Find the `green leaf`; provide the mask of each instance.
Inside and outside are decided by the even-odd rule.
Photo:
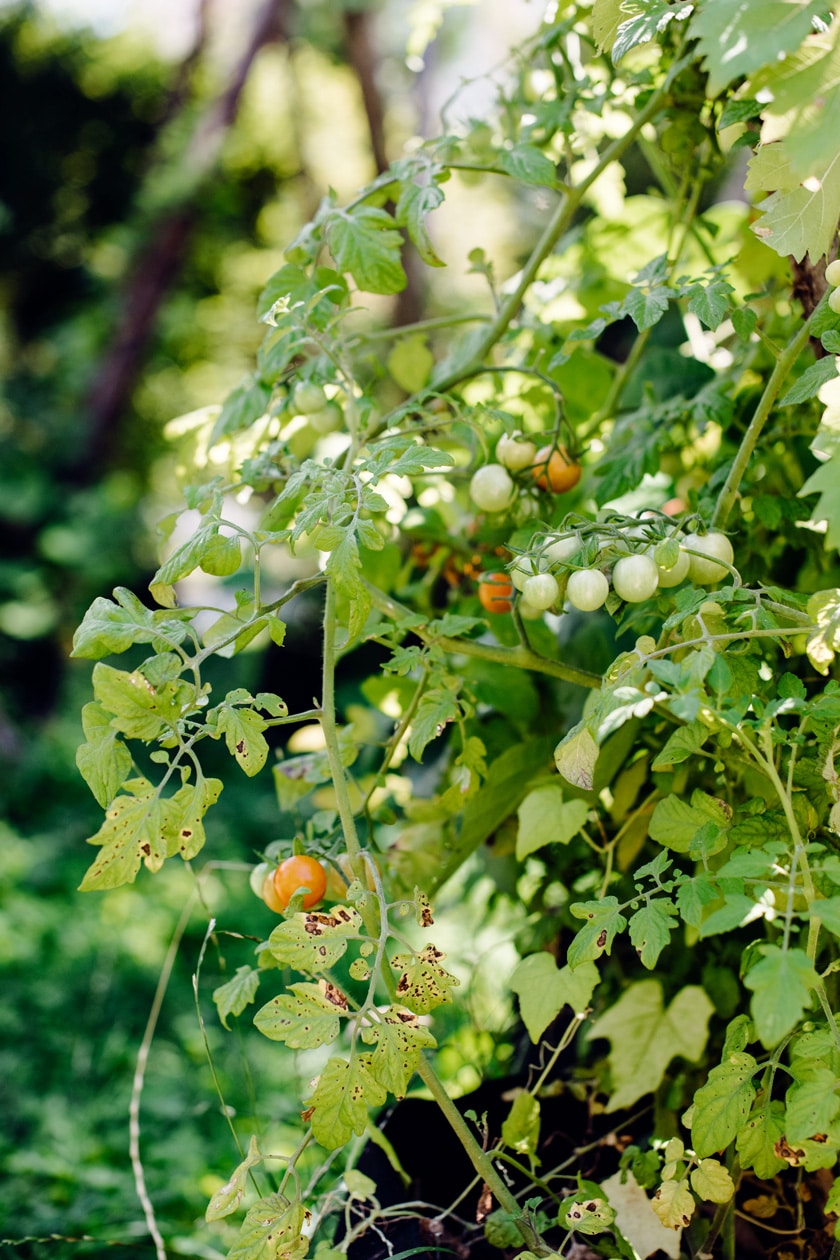
[[[691,853],[701,829],[711,822],[716,832],[716,838],[711,847],[703,847],[707,857],[725,848],[729,816],[727,809],[715,798],[695,789],[690,803],[672,794],[657,803],[650,820],[649,833],[653,839],[678,853]]]
[[[813,965],[803,950],[782,948],[774,945],[761,945],[758,951],[762,956],[761,960],[747,972],[743,982],[753,993],[751,1011],[758,1035],[763,1045],[770,1049],[795,1028],[805,1009],[812,1005],[812,992],[820,984]]]
[[[396,995],[409,1009],[421,1014],[426,1014],[436,1007],[451,1001],[451,990],[461,983],[440,965],[446,955],[430,943],[416,954],[395,954],[390,961],[390,965],[401,974],[396,986]]]
[[[335,906],[329,913],[312,911],[296,914],[275,927],[268,940],[268,951],[279,964],[293,967],[299,971],[317,974],[329,971],[347,951],[348,938],[358,936],[362,921],[358,912],[345,906]]]
[[[105,820],[99,830],[87,843],[101,847],[101,852],[86,873],[79,887],[81,891],[104,890],[121,886],[134,880],[143,861],[151,871],[159,870],[165,858],[165,850],[161,843],[163,830],[163,806],[153,785],[147,779],[135,779],[124,783],[125,792],[115,798],[107,810]]]
[[[733,1181],[728,1171],[718,1160],[706,1158],[701,1160],[698,1166],[691,1172],[690,1179],[692,1189],[701,1199],[717,1203],[726,1203],[733,1197],[735,1190]]]
[[[411,723],[408,746],[410,755],[419,762],[427,745],[434,739],[440,736],[448,724],[457,720],[461,712],[457,694],[459,679],[447,675],[441,685],[430,687],[425,693]]]
[[[662,748],[652,762],[651,769],[660,770],[681,763],[697,753],[709,737],[710,730],[702,722],[691,722],[686,725],[679,727],[671,734]]]
[[[706,285],[698,284],[691,287],[691,295],[688,301],[688,309],[699,318],[706,327],[712,330],[716,330],[730,313],[732,296],[734,290],[731,284],[720,275],[713,277]]]
[[[400,258],[403,241],[402,234],[396,229],[394,219],[383,209],[359,204],[351,210],[336,209],[327,220],[325,229],[326,239],[339,272],[351,274],[360,290],[388,295],[403,291],[407,282]]]
[[[501,169],[522,183],[553,188],[556,184],[556,173],[554,164],[537,146],[521,142],[500,151],[497,158],[498,164]]]
[[[291,1049],[311,1049],[336,1041],[340,1030],[340,1015],[347,1015],[347,999],[335,985],[322,981],[317,984],[305,983],[289,984],[287,991],[270,1000],[254,1015],[254,1025],[269,1039],[283,1042]]]
[[[670,300],[674,295],[673,291],[663,286],[647,289],[632,288],[622,303],[622,314],[630,315],[640,332],[656,325],[667,310]]]
[[[620,25],[626,18],[622,10],[622,0],[595,0],[590,20],[592,33],[600,52],[611,51]]]
[[[805,1079],[796,1079],[788,1089],[785,1097],[786,1117],[786,1136],[790,1142],[804,1141],[829,1131],[840,1109],[840,1098],[836,1092],[838,1083],[837,1077],[831,1069],[817,1066],[810,1068]]]
[[[430,1029],[420,1022],[417,1015],[402,1006],[391,1006],[381,1013],[381,1021],[371,1026],[363,1035],[368,1043],[376,1042],[376,1049],[369,1062],[370,1072],[385,1089],[397,1098],[404,1098],[423,1049],[436,1049],[437,1043]]]
[[[826,899],[818,899],[811,903],[810,914],[819,919],[833,936],[840,937],[840,896]]]
[[[246,380],[229,394],[214,425],[210,441],[211,446],[222,438],[250,427],[268,411],[271,397],[271,389],[260,381]]]
[[[669,942],[670,934],[678,925],[677,911],[670,902],[662,898],[657,898],[642,907],[631,916],[629,923],[629,934],[631,942],[638,954],[645,969],[651,969],[655,966],[660,954]]]
[[[244,1196],[250,1169],[263,1161],[263,1157],[259,1150],[256,1137],[252,1135],[249,1142],[248,1152],[243,1160],[238,1166],[227,1183],[218,1189],[212,1197],[205,1213],[205,1219],[209,1222],[221,1219],[237,1210]]]
[[[723,1063],[711,1069],[706,1083],[695,1093],[691,1121],[692,1145],[699,1156],[704,1157],[726,1148],[744,1127],[756,1094],[752,1079],[758,1064],[753,1056],[744,1052],[732,1052]]]
[[[569,909],[574,917],[587,920],[587,925],[580,929],[571,943],[567,952],[567,961],[572,968],[577,969],[582,963],[595,960],[605,953],[609,954],[616,934],[624,930],[627,921],[620,912],[617,897],[606,896],[597,901],[573,904]]]
[[[93,671],[94,694],[104,709],[113,715],[112,726],[129,737],[149,742],[174,729],[180,718],[188,713],[195,698],[195,689],[189,684],[174,679],[156,686],[139,669],[129,673],[98,662]]]
[[[251,778],[265,766],[268,754],[268,745],[262,732],[266,729],[266,721],[252,709],[235,707],[226,703],[218,707],[216,729],[219,735],[224,736],[228,751],[236,760],[242,770]]]
[[[405,227],[422,260],[427,266],[440,267],[445,265],[435,250],[426,226],[426,216],[443,202],[445,194],[434,176],[443,169],[424,164],[425,168],[422,173],[423,182],[417,184],[412,177],[402,182],[395,212],[396,223]]]
[[[564,801],[562,789],[553,783],[535,788],[525,797],[518,809],[518,831],[516,845],[516,857],[520,862],[531,853],[548,844],[567,845],[582,829],[589,815],[589,807],[585,801],[578,799]]]
[[[610,1041],[609,1065],[614,1090],[606,1109],[611,1112],[631,1105],[644,1095],[657,1089],[670,1063],[676,1056],[697,1063],[706,1047],[709,1020],[713,1010],[712,1004],[700,986],[688,986],[679,991],[667,1009],[663,1009],[662,988],[656,980],[650,979],[633,983],[613,1005],[589,1028],[588,1039],[605,1038]]]
[[[588,1007],[592,994],[600,979],[597,967],[591,962],[584,962],[574,969],[568,965],[558,968],[554,958],[546,951],[527,956],[517,964],[510,981],[510,986],[519,999],[521,1017],[533,1043],[538,1043],[544,1032],[567,1004],[575,1014],[582,1014]]]
[[[290,1203],[280,1194],[272,1194],[261,1199],[248,1210],[238,1236],[227,1255],[227,1260],[286,1260],[303,1260],[309,1250],[309,1240],[302,1232],[307,1219],[307,1211],[301,1202]]]
[[[184,625],[169,612],[154,612],[146,608],[134,594],[125,588],[117,587],[113,592],[116,602],[101,597],[94,600],[74,635],[72,656],[77,658],[96,659],[112,654],[122,653],[136,643],[153,643],[156,650],[165,650],[166,646],[183,641],[186,631]]]
[[[698,40],[698,49],[709,77],[707,92],[710,97],[717,97],[728,84],[782,58],[797,49],[812,29],[812,18],[825,12],[819,0],[803,3],[798,0],[764,0],[758,5],[745,0],[706,0],[697,6],[690,24],[690,36]]]
[[[815,593],[808,599],[807,610],[810,618],[819,628],[809,638],[807,645],[807,655],[814,668],[823,675],[827,673],[836,653],[840,651],[840,589]],[[840,513],[837,521],[840,523]]]
[[[784,1105],[778,1101],[768,1102],[764,1100],[754,1110],[747,1121],[737,1133],[736,1148],[743,1169],[752,1168],[760,1180],[768,1180],[787,1165],[785,1160],[781,1159],[776,1152],[785,1132],[786,1118]]]
[[[730,932],[754,918],[758,902],[757,896],[751,896],[741,893],[728,893],[724,895],[723,903],[702,920],[699,926],[699,937],[705,939],[713,935]]]
[[[428,383],[435,361],[434,356],[428,347],[426,338],[419,333],[400,340],[388,356],[387,368],[394,381],[407,393],[412,394],[420,391]]]
[[[103,808],[107,807],[131,772],[132,760],[130,753],[111,724],[111,716],[100,703],[92,702],[85,705],[82,710],[82,721],[86,742],[79,746],[76,753],[76,765],[98,803]]]
[[[827,355],[808,367],[779,401],[778,406],[787,406],[802,403],[817,395],[823,384],[837,377],[837,369],[835,359]],[[800,497],[805,491],[799,491]]]
[[[314,1091],[307,1101],[307,1108],[312,1110],[311,1121],[313,1134],[317,1141],[328,1150],[334,1150],[346,1144],[354,1133],[361,1137],[365,1132],[368,1121],[368,1107],[381,1105],[386,1100],[387,1093],[371,1072],[370,1055],[356,1055],[349,1061],[335,1057],[330,1059],[317,1081]]]
[[[239,1015],[254,1001],[260,980],[260,970],[247,966],[238,967],[233,978],[216,989],[213,994],[213,1000],[217,1008],[220,1020],[225,1028],[229,1028],[227,1021],[227,1015]]]
[[[798,493],[798,497],[806,497],[814,493],[820,496],[811,513],[811,520],[815,522],[825,522],[827,526],[825,539],[826,547],[840,550],[840,449],[838,449],[810,475]]]
[[[762,146],[752,160],[745,188],[749,190],[774,188],[771,195],[759,202],[757,208],[764,213],[751,227],[756,235],[782,257],[789,254],[800,262],[806,253],[818,258],[829,251],[837,225],[837,207],[840,202],[840,152],[833,153],[830,159],[808,178],[807,184],[799,183],[798,178],[790,175],[790,165],[778,143]]]
[[[504,1143],[515,1152],[532,1157],[536,1156],[540,1138],[540,1106],[538,1100],[531,1094],[523,1089],[514,1096],[510,1111],[502,1124],[501,1136]]]
[[[667,0],[624,0],[621,6],[622,13],[629,13],[634,15],[620,23],[612,47],[612,60],[615,65],[633,48],[650,41],[667,28],[671,21],[684,21],[692,12],[694,7],[693,3],[674,4]]]

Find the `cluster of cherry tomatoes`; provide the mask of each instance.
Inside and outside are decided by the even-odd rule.
[[[484,465],[477,470],[471,479],[469,491],[472,501],[481,511],[494,513],[504,511],[512,505],[520,489],[511,473],[529,473],[533,484],[541,490],[557,494],[570,490],[580,481],[582,470],[580,463],[558,442],[538,448],[535,442],[518,432],[500,437],[496,447],[496,462]]]

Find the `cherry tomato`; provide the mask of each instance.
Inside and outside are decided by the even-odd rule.
[[[506,469],[500,464],[488,464],[478,469],[472,477],[469,490],[470,496],[475,504],[482,512],[500,512],[509,506],[515,493],[514,483]]]
[[[836,289],[833,289],[828,298],[828,305],[834,313],[840,313],[840,290]]]
[[[276,913],[281,914],[285,908],[285,904],[279,898],[275,888],[274,879],[274,872],[270,871],[265,877],[262,885],[261,894],[261,898],[269,908]]]
[[[680,548],[672,558],[673,562],[669,564],[663,562],[669,558],[666,551],[663,561],[661,557],[664,543],[652,550],[653,559],[657,567],[660,588],[671,588],[680,584],[688,575],[690,564],[690,556]],[[678,540],[669,540],[668,547],[673,551],[672,543]]]
[[[498,462],[513,471],[520,471],[530,466],[534,461],[537,449],[535,443],[523,437],[521,431],[517,430],[513,434],[500,437],[496,446],[496,458]]]
[[[343,421],[343,412],[337,403],[331,401],[325,403],[324,407],[307,413],[307,419],[310,426],[320,435],[324,435],[336,431],[342,427]]]
[[[629,603],[643,602],[651,597],[656,591],[659,581],[657,566],[651,556],[643,553],[621,557],[614,566],[612,578],[614,590],[619,597]]]
[[[714,531],[703,535],[693,533],[686,535],[682,544],[689,552],[698,552],[702,555],[689,555],[689,567],[688,574],[691,581],[699,585],[709,585],[724,579],[728,573],[727,569],[716,561],[721,560],[728,564],[733,564],[734,554],[731,543],[725,535]]]
[[[559,596],[559,587],[555,578],[550,573],[540,573],[528,577],[522,589],[523,599],[533,608],[545,610],[555,603]]]
[[[517,590],[521,592],[524,588],[526,581],[538,571],[537,567],[528,555],[522,555],[516,559],[510,567],[508,576]]]
[[[561,563],[573,557],[581,550],[582,542],[580,535],[575,533],[565,536],[552,537],[548,539],[542,552],[542,556],[549,564]]]
[[[292,404],[295,411],[301,414],[307,415],[319,412],[327,406],[328,402],[327,396],[323,388],[315,382],[307,381],[300,381],[295,385],[292,396]]]
[[[514,588],[509,575],[503,571],[482,574],[479,583],[478,592],[480,604],[487,612],[497,614],[510,612],[512,607],[512,599]]]
[[[593,611],[603,606],[609,593],[609,583],[604,573],[596,569],[574,571],[570,574],[566,589],[566,593],[570,603],[580,611]]]
[[[308,889],[303,898],[303,905],[305,909],[311,908],[321,900],[326,888],[326,872],[323,866],[315,859],[306,855],[295,855],[285,860],[274,870],[273,879],[275,892],[282,909],[286,908],[295,892],[302,887]]]
[[[532,475],[537,485],[544,490],[550,490],[554,493],[562,493],[571,489],[579,483],[582,473],[581,465],[574,461],[563,446],[544,446],[537,452],[532,470]]]
[[[828,284],[832,286],[840,286],[840,259],[835,259],[826,266],[825,273],[825,277]]]

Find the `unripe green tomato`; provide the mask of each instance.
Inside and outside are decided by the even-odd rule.
[[[507,470],[501,464],[489,464],[477,469],[471,480],[469,490],[470,496],[474,503],[482,512],[501,512],[511,505],[515,492],[515,486]]]
[[[530,466],[534,462],[537,448],[535,443],[523,437],[520,430],[516,430],[513,434],[500,437],[496,446],[496,460],[508,469],[514,471],[520,471]]]
[[[620,558],[616,563],[613,570],[612,581],[613,588],[619,597],[629,603],[642,602],[652,597],[658,586],[658,570],[654,561],[648,554],[635,554]]]
[[[836,314],[840,314],[840,289],[835,288],[830,292],[828,299],[828,304],[831,310]]]
[[[336,431],[342,427],[343,421],[343,412],[336,402],[327,402],[324,407],[307,414],[307,419],[312,428],[320,435],[325,435]]]
[[[576,555],[581,549],[583,543],[579,534],[573,533],[565,537],[561,536],[547,542],[542,552],[542,556],[549,564],[562,563]]]
[[[671,588],[680,584],[688,574],[691,559],[685,551],[680,550],[673,566],[667,567],[656,562],[656,558],[654,554],[654,560],[657,565],[659,584],[661,588]]]
[[[728,537],[718,532],[711,532],[704,535],[693,533],[686,535],[682,543],[688,552],[695,551],[703,555],[689,555],[689,566],[688,575],[691,581],[698,585],[708,585],[723,580],[728,574],[728,570],[715,560],[721,560],[731,565],[734,559],[733,549]]]
[[[524,555],[519,557],[514,561],[509,570],[509,576],[514,586],[518,591],[523,592],[526,581],[539,570],[530,557]]]
[[[835,259],[826,266],[825,273],[825,277],[828,284],[832,286],[840,286],[840,259]]]
[[[295,385],[292,395],[292,404],[295,411],[304,415],[310,415],[319,411],[326,407],[328,399],[323,387],[314,382],[308,381],[300,381]]]
[[[540,573],[527,578],[522,590],[522,596],[526,602],[536,609],[545,610],[551,607],[559,597],[559,586],[555,578],[550,573]]]
[[[581,611],[594,611],[602,607],[609,595],[609,583],[604,573],[599,570],[578,570],[570,574],[566,589],[566,595],[570,603],[577,609]]]

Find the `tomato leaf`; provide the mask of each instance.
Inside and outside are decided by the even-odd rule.
[[[228,1181],[213,1194],[205,1213],[205,1219],[209,1222],[221,1219],[237,1210],[244,1196],[250,1169],[263,1161],[263,1157],[259,1150],[256,1137],[252,1135],[250,1139],[247,1153]]]
[[[300,971],[317,974],[327,971],[336,964],[346,951],[349,938],[357,935],[362,921],[357,911],[345,906],[335,906],[329,913],[312,911],[296,914],[275,927],[270,935],[267,949],[279,964],[291,966]]]
[[[347,1015],[347,1000],[335,986],[322,981],[317,984],[307,983],[290,984],[287,990],[269,1001],[254,1015],[254,1025],[269,1039],[284,1042],[290,1049],[312,1049],[337,1040],[340,1028],[340,1015]]]
[[[447,956],[430,943],[417,954],[396,954],[390,960],[391,966],[401,974],[396,986],[396,995],[408,1008],[420,1014],[426,1014],[437,1006],[451,1001],[451,990],[461,983],[444,969],[440,963]]]
[[[370,1072],[382,1086],[397,1098],[404,1098],[423,1049],[436,1049],[437,1042],[430,1029],[420,1023],[417,1015],[403,1007],[393,1005],[381,1013],[381,1021],[371,1026],[364,1035],[368,1044],[376,1042],[376,1048],[369,1061]]]
[[[703,1157],[726,1148],[744,1127],[756,1094],[752,1079],[757,1066],[755,1058],[746,1052],[732,1052],[723,1063],[711,1069],[706,1083],[695,1093],[691,1119],[692,1144],[698,1155]]]
[[[814,989],[818,986],[819,981],[812,963],[802,949],[784,949],[775,945],[762,945],[759,949],[762,959],[747,972],[743,982],[753,993],[751,1011],[759,1038],[768,1049],[773,1047],[796,1026],[806,1008],[812,1006]]]
[[[536,788],[528,794],[519,806],[516,851],[517,860],[521,861],[531,853],[548,844],[567,845],[582,829],[589,815],[589,806],[585,801],[578,799],[564,801],[562,789],[554,784],[547,784]]]
[[[360,290],[387,295],[398,293],[404,289],[407,281],[400,258],[403,241],[402,235],[396,228],[394,218],[383,209],[360,204],[352,209],[335,209],[326,221],[325,230],[326,239],[339,272],[351,274]]]
[[[109,804],[131,772],[132,760],[130,753],[111,723],[111,715],[99,702],[90,702],[82,708],[82,721],[86,742],[79,746],[76,753],[76,764],[99,805],[104,808]]]
[[[349,1061],[336,1057],[330,1058],[306,1104],[311,1111],[312,1132],[317,1141],[329,1151],[345,1145],[354,1133],[361,1138],[367,1128],[369,1107],[382,1105],[388,1095],[371,1070],[371,1056],[366,1054],[356,1055]]]
[[[228,1029],[227,1015],[240,1015],[254,1000],[260,982],[260,970],[247,966],[238,967],[233,978],[214,990],[213,997],[222,1025]]]

